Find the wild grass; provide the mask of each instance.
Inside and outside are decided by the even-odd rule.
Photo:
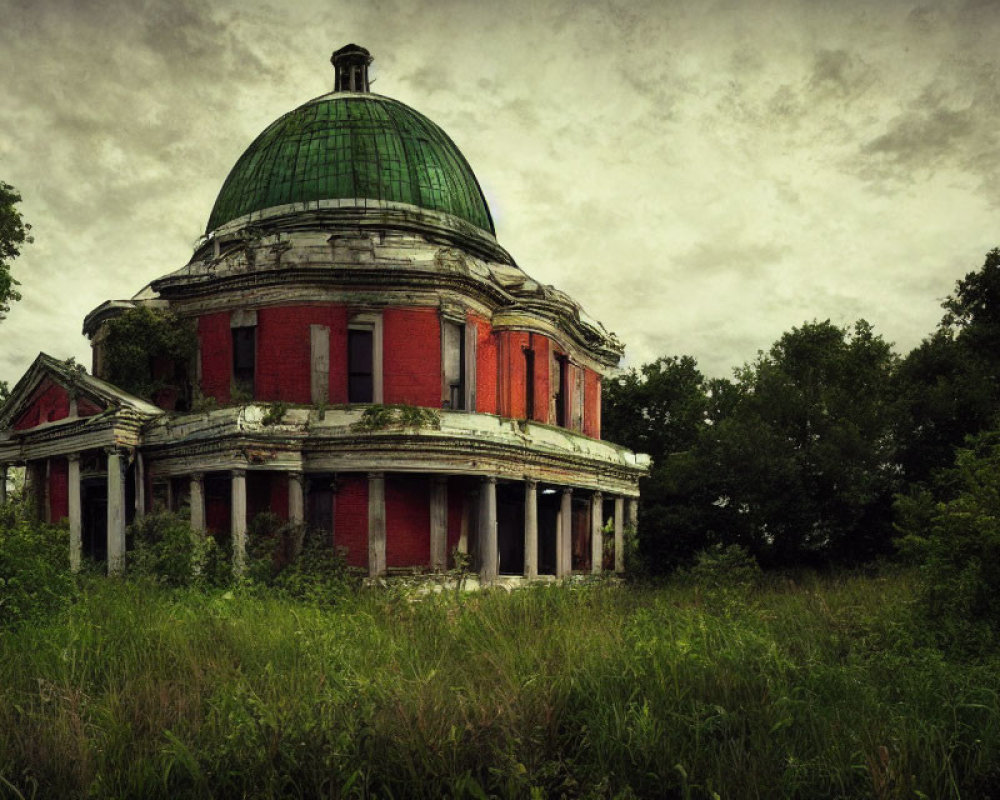
[[[594,584],[415,598],[392,590],[357,590],[330,607],[246,590],[208,591],[88,579],[74,604],[39,623],[0,634],[0,797],[638,797],[949,798],[983,796],[1000,776],[1000,661],[952,662],[928,642],[909,614],[914,590],[911,573],[780,579],[733,596],[680,580],[661,587]]]

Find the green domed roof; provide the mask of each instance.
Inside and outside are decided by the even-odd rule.
[[[408,106],[386,97],[365,92],[338,92],[315,99],[283,116],[263,131],[237,161],[220,191],[206,228],[209,232],[245,214],[291,203],[354,198],[405,203],[458,217],[491,234],[495,233],[489,209],[475,176],[459,150],[441,128]]]

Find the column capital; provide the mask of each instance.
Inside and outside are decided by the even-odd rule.
[[[531,478],[526,478],[524,481],[526,487],[533,490],[537,490],[539,482],[537,479]]]
[[[482,481],[484,483],[493,484],[497,484],[497,477],[494,475],[490,475],[486,476],[483,476]]]
[[[200,483],[204,482],[205,472],[201,471],[190,472],[190,480]]]
[[[247,470],[244,468],[235,468],[230,471],[232,477],[239,477],[241,478],[246,476]]]
[[[565,495],[572,495],[573,491],[573,488],[568,486],[564,486],[563,488],[562,486],[562,494]]]
[[[303,471],[299,470],[288,471],[288,476],[289,480],[294,481],[304,486],[305,480],[305,475]]]
[[[603,499],[603,493],[599,490],[595,491],[594,491],[592,496],[595,501],[602,501]]]
[[[78,452],[74,452],[66,455],[67,461],[72,462],[79,462],[81,459],[81,454]],[[5,471],[7,468],[7,464],[0,464],[0,471]]]
[[[385,479],[385,471],[371,471],[367,473],[368,480]]]
[[[442,485],[447,483],[448,477],[447,475],[441,475],[435,474],[430,476],[430,480],[433,485]]]

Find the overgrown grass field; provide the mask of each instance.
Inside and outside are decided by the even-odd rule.
[[[416,597],[400,590],[356,589],[329,606],[250,591],[167,589],[150,584],[84,578],[77,601],[47,618],[0,634],[0,797],[652,797],[947,798],[987,796],[1000,781],[1000,660],[952,661],[923,638],[922,627],[911,620],[912,573],[771,579],[764,586],[707,588],[682,579],[653,589],[603,583]]]

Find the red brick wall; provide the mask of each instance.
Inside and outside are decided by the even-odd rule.
[[[601,378],[599,374],[589,369],[585,369],[584,384],[585,391],[584,408],[584,434],[593,438],[599,439],[601,434]]]
[[[383,382],[384,402],[435,407],[440,407],[442,398],[440,320],[436,309],[411,309],[386,309],[383,313]]]
[[[230,331],[230,312],[220,312],[203,316],[198,319],[198,332],[201,356],[201,391],[207,397],[213,397],[220,403],[228,403],[230,399],[230,388],[232,369],[232,335]]]
[[[386,506],[386,562],[388,567],[430,566],[430,489],[426,476],[386,475],[385,484]]]
[[[60,385],[46,378],[37,391],[36,398],[28,409],[14,424],[14,429],[21,430],[33,427],[42,423],[64,419],[69,416],[69,396],[66,390]]]
[[[497,378],[498,364],[498,348],[497,339],[487,321],[479,317],[469,315],[468,324],[475,325],[477,329],[476,393],[477,393],[476,411],[488,413],[498,413],[498,382]]]
[[[78,398],[77,404],[79,416],[84,417],[94,415],[101,413],[102,409],[97,405],[84,398]]]
[[[505,331],[500,334],[500,354],[502,365],[500,376],[501,382],[501,403],[499,412],[502,416],[523,419],[526,415],[526,360],[524,350],[529,346],[529,334],[525,332]]]
[[[537,334],[531,334],[531,345],[535,352],[534,420],[543,423],[549,422],[549,404],[550,382],[549,364],[550,358],[550,343],[547,337]]]
[[[310,325],[324,325],[330,329],[330,384],[328,392],[329,403],[346,403],[346,342],[347,312],[344,306],[321,305],[264,308],[258,311],[257,335],[257,357],[255,375],[255,395],[257,400],[311,404],[311,350]]]
[[[51,458],[49,462],[49,519],[54,523],[68,516],[68,462],[66,458]]]
[[[270,472],[269,505],[270,511],[285,520],[288,520],[288,473],[284,472]]]
[[[339,475],[337,483],[338,487],[335,499],[334,524],[334,544],[338,549],[347,548],[347,563],[352,566],[366,568],[368,564],[368,484],[366,475]]]

